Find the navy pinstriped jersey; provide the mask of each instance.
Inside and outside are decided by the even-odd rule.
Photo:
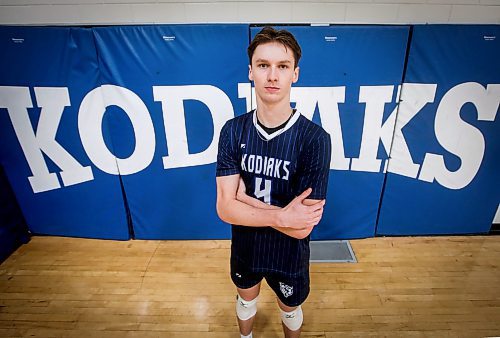
[[[220,134],[216,176],[240,174],[245,184],[247,194],[264,202],[275,206],[284,207],[297,196],[309,187],[313,190],[308,199],[326,199],[331,153],[330,136],[320,127],[297,112],[293,115],[284,128],[269,135],[258,125],[255,110],[228,121],[222,129]],[[293,275],[309,267],[309,237],[302,240],[292,238],[270,227],[249,227],[232,225],[232,254],[255,272],[276,272],[289,275]]]

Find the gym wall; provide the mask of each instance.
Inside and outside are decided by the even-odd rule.
[[[496,0],[332,0],[294,0],[290,1],[280,0],[267,1],[261,0],[89,0],[0,0],[0,24],[31,25],[97,25],[142,24],[205,23],[275,23],[296,24],[305,23],[322,24],[326,23],[347,24],[439,24],[447,23],[468,24],[500,24],[500,2]]]
[[[215,163],[219,131],[226,120],[249,110],[256,104],[248,74],[246,45],[259,28],[248,24],[161,24],[99,27],[48,27],[2,26],[0,30],[0,159],[31,232],[39,234],[116,239],[196,239],[229,238],[229,226],[220,221],[215,212]],[[498,115],[500,99],[500,25],[333,25],[329,26],[287,25],[304,49],[299,81],[292,89],[292,104],[331,134],[333,149],[327,207],[322,221],[313,232],[313,239],[340,239],[390,235],[463,234],[488,232],[499,203],[500,141]]]

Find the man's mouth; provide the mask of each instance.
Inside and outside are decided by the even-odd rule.
[[[268,86],[264,88],[269,92],[273,93],[279,91],[279,87],[276,87]]]

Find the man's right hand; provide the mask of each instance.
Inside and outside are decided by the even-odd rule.
[[[244,183],[240,181],[240,175],[230,175],[226,176],[217,177],[217,199],[216,206],[219,217],[225,222],[244,226],[257,227],[271,226],[277,230],[289,236],[299,239],[307,237],[322,217],[325,200],[316,200],[306,198],[311,194],[312,189],[308,189],[291,201],[286,207],[282,208],[268,204],[247,195],[243,191]],[[240,201],[238,197],[243,198]]]
[[[310,233],[313,227],[318,224],[322,217],[325,200],[307,200],[307,198],[311,193],[313,189],[309,188],[291,201],[288,205],[281,210],[278,223],[278,228],[282,228],[290,230],[298,230]]]

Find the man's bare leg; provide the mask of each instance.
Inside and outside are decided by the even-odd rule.
[[[300,337],[301,329],[300,327],[298,330],[293,331],[290,329],[282,322],[283,332],[284,332],[285,338],[296,338]],[[290,307],[282,303],[280,299],[278,298],[277,297],[278,304],[281,310],[287,312],[291,312],[298,308],[296,307]]]
[[[259,295],[261,282],[260,283],[250,288],[246,289],[237,288],[237,292],[242,299],[246,301],[251,301],[255,299]],[[255,317],[255,315],[247,320],[242,320],[237,317],[240,331],[240,335],[247,336],[252,332],[253,324]]]

